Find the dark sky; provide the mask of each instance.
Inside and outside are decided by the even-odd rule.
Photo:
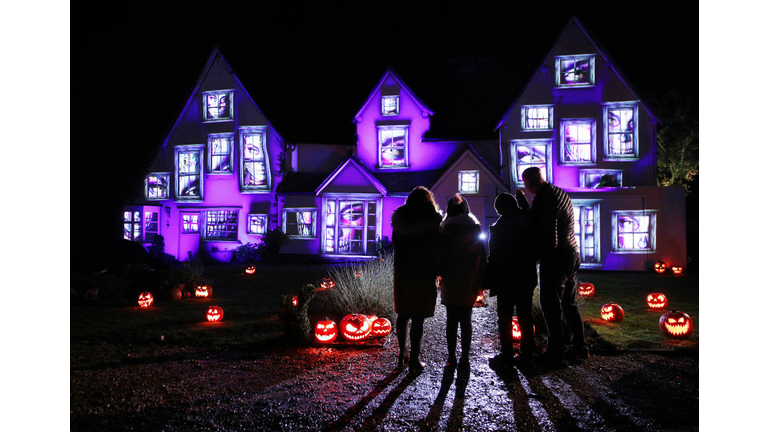
[[[698,98],[698,3],[658,1],[648,2],[591,2],[585,7],[538,1],[535,8],[512,7],[512,2],[484,3],[489,6],[419,6],[386,2],[369,7],[343,8],[316,1],[312,6],[271,7],[262,5],[199,10],[164,7],[145,9],[129,4],[125,9],[72,26],[72,126],[89,130],[82,138],[72,142],[73,155],[83,151],[107,162],[87,166],[96,194],[103,200],[103,218],[118,217],[122,192],[135,183],[136,171],[153,153],[184,104],[214,46],[218,46],[256,103],[287,140],[296,142],[351,143],[354,139],[353,117],[388,66],[392,67],[434,112],[433,130],[439,138],[494,138],[493,128],[533,73],[571,17],[576,15],[604,48],[643,98],[674,88]],[[73,168],[85,162],[73,157]]]

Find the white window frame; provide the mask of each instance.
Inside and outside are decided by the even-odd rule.
[[[182,235],[189,234],[200,234],[201,230],[200,229],[202,221],[200,212],[198,211],[191,212],[187,211],[181,211],[180,214],[180,221],[181,225],[180,227],[180,231]],[[187,231],[184,227],[184,216],[188,216],[186,215],[193,216],[197,216],[197,221],[193,223],[191,219],[189,224],[194,224],[198,227],[194,231],[192,230]]]
[[[239,146],[240,157],[239,158],[239,170],[240,168],[239,181],[240,189],[242,193],[270,193],[272,189],[272,183],[269,154],[267,140],[268,136],[266,126],[245,126],[239,128],[240,133]],[[262,150],[264,157],[264,164],[267,186],[253,186],[245,184],[246,163],[252,162],[245,159],[245,150],[246,138],[253,135],[261,135]]]
[[[225,122],[234,121],[234,89],[227,89],[223,90],[209,91],[202,92],[202,98],[203,122],[207,123],[220,122]],[[229,112],[226,117],[214,118],[209,118],[208,103],[208,95],[214,95],[219,96],[227,93],[229,102]]]
[[[516,155],[516,148],[518,145],[539,146],[545,146],[546,152],[545,158],[546,160],[546,169],[544,173],[547,181],[552,182],[552,167],[553,163],[552,158],[552,139],[532,139],[530,140],[510,140],[510,183],[514,184],[519,187],[525,186],[521,178],[519,181],[517,177],[518,165]],[[527,166],[535,166],[535,164],[524,164]]]
[[[386,116],[395,116],[400,114],[399,106],[399,95],[381,95],[381,115]],[[395,112],[391,113],[386,112],[386,100],[394,100]]]
[[[377,158],[378,168],[381,169],[391,170],[405,169],[409,168],[409,133],[410,125],[379,125],[377,128]],[[404,130],[404,166],[382,166],[382,133],[389,130]]]
[[[234,172],[233,161],[234,133],[217,133],[215,134],[209,134],[207,144],[207,173],[213,175],[230,175]],[[213,157],[218,155],[213,155],[213,140],[218,139],[228,139],[228,151],[227,155],[229,163],[229,170],[214,171],[213,166]]]
[[[588,169],[586,170],[579,170],[579,187],[587,188],[587,176],[591,174],[596,174],[601,177],[607,174],[610,175],[614,175],[621,186],[623,186],[623,170],[599,169]]]
[[[603,148],[604,152],[603,157],[603,161],[635,161],[639,160],[638,107],[636,102],[629,102],[612,102],[603,104],[603,138],[604,144]],[[633,153],[624,155],[616,154],[609,154],[610,150],[608,112],[614,109],[633,109]]]
[[[289,238],[296,239],[315,239],[317,236],[317,217],[318,209],[313,207],[293,207],[289,208],[284,208],[282,211],[282,224],[281,224],[283,232],[287,234]],[[311,229],[311,234],[307,236],[297,235],[292,235],[288,234],[287,227],[288,226],[287,215],[289,212],[293,213],[302,212],[306,212],[308,211],[313,212],[313,217]]]
[[[580,210],[579,227],[579,233],[577,237],[579,244],[579,250],[581,261],[581,267],[585,268],[592,267],[598,267],[602,264],[601,247],[600,241],[601,237],[600,232],[600,204],[601,200],[584,200],[574,199],[572,202],[574,208],[577,207],[583,208]],[[593,213],[593,233],[592,233],[595,262],[587,262],[585,259],[584,250],[587,236],[588,236],[582,215],[584,214],[583,207],[592,207]]]
[[[350,195],[338,195],[332,194],[323,196],[322,225],[321,255],[325,256],[329,256],[369,258],[376,255],[375,246],[372,254],[352,254],[339,252],[338,242],[339,240],[339,217],[340,207],[339,203],[342,201],[354,201],[363,202],[363,237],[361,241],[364,250],[366,250],[370,241],[376,241],[381,238],[382,212],[382,201],[381,196],[360,194]],[[376,204],[375,227],[375,237],[373,240],[367,237],[372,228],[368,223],[368,206],[371,202]],[[326,212],[328,201],[335,201],[334,223],[330,227],[327,213]],[[327,243],[329,240],[334,241],[333,251],[327,251]],[[327,229],[333,229],[334,233],[333,239],[327,239]]]
[[[170,199],[170,186],[171,182],[170,180],[171,176],[171,172],[151,172],[145,177],[144,186],[144,195],[147,200],[153,201],[157,201],[166,200]],[[149,179],[151,177],[156,177],[161,178],[165,180],[165,191],[164,196],[160,197],[150,197],[149,190],[150,190]]]
[[[238,238],[240,219],[239,215],[241,210],[234,208],[208,208],[201,212],[201,218],[202,226],[200,231],[201,233],[201,238],[206,241],[217,242],[239,242]],[[226,221],[222,223],[225,225],[224,233],[228,233],[232,232],[236,235],[234,239],[230,238],[212,237],[209,236],[209,213],[214,212],[222,212],[222,211],[235,213],[236,221],[234,225],[234,232],[230,227],[232,224]]]
[[[523,105],[521,108],[521,130],[525,132],[546,131],[552,131],[554,123],[554,117],[553,113],[554,107],[553,105]],[[548,127],[544,128],[540,128],[530,127],[527,126],[528,114],[528,109],[543,109],[548,108]]]
[[[246,222],[247,226],[246,228],[247,234],[252,235],[265,235],[269,229],[269,214],[262,214],[250,213]],[[251,225],[252,218],[258,218],[256,217],[265,219],[264,228],[264,232],[256,232],[251,230],[252,223]]]
[[[596,138],[597,132],[595,119],[588,119],[581,118],[577,119],[560,119],[560,165],[594,165],[596,162]],[[584,161],[570,161],[566,160],[566,125],[578,125],[580,124],[588,124],[590,127],[590,135],[591,135],[589,144],[590,148],[590,160]]]
[[[462,194],[475,194],[479,193],[480,185],[480,174],[479,170],[462,170],[458,172],[458,185],[457,190]],[[475,174],[475,179],[474,188],[465,190],[461,187],[464,183],[462,177],[463,174]]]
[[[611,213],[612,249],[612,253],[621,254],[647,254],[656,252],[657,217],[659,212],[658,210],[613,210]],[[644,249],[619,249],[619,243],[618,220],[619,216],[649,216],[648,247]]]
[[[555,56],[555,87],[560,89],[571,88],[578,88],[591,87],[595,85],[595,54],[583,54],[579,55],[575,55]],[[561,82],[561,60],[571,60],[576,61],[589,60],[589,82],[587,83],[566,84]]]
[[[174,147],[174,174],[175,178],[174,197],[174,201],[193,202],[202,202],[204,199],[204,180],[205,176],[204,167],[204,156],[205,144],[199,145],[180,145]],[[189,153],[192,152],[198,152],[198,162],[199,192],[197,196],[187,197],[180,196],[181,176],[179,172],[179,156],[183,153]]]
[[[162,216],[161,207],[151,206],[125,206],[123,210],[123,224],[124,234],[123,239],[136,242],[151,243],[154,238],[150,239],[147,234],[148,233],[157,235],[161,233],[161,220]],[[125,238],[125,225],[131,225],[131,239]],[[156,223],[156,228],[153,232],[148,230],[150,223]],[[153,222],[148,216],[148,214],[157,214],[157,219]],[[130,221],[125,221],[126,213],[130,214]]]

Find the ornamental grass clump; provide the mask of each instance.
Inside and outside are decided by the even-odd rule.
[[[392,318],[394,314],[393,283],[393,274],[394,270],[392,254],[382,259],[377,259],[364,263],[348,264],[328,269],[328,275],[335,283],[335,288],[319,292],[317,308],[331,315],[343,316],[354,313]]]

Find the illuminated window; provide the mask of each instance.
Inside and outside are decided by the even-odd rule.
[[[551,177],[551,140],[522,140],[520,141],[512,141],[511,148],[511,157],[512,155],[511,168],[512,178],[517,185],[523,185],[522,172],[529,167],[539,167],[543,175],[548,182]]]
[[[159,231],[159,211],[148,211],[144,210],[144,241],[148,242],[152,242],[155,238]]]
[[[124,239],[129,241],[152,242],[159,233],[159,208],[146,206],[126,206],[123,215],[123,219]]]
[[[150,173],[145,179],[145,198],[149,200],[161,200],[169,198],[168,192],[168,188],[170,181],[170,173]]]
[[[653,210],[617,211],[612,212],[612,230],[613,252],[643,252],[656,250],[656,223],[657,211]]]
[[[238,219],[238,210],[226,209],[220,210],[210,210],[206,211],[205,228],[205,239],[210,240],[220,240],[237,241]]]
[[[553,127],[553,106],[523,106],[521,110],[521,127],[523,131],[546,130],[551,130]]]
[[[382,104],[381,111],[382,115],[397,115],[399,112],[399,96],[381,96],[381,106]]]
[[[595,69],[594,65],[595,55],[577,55],[575,56],[561,56],[555,57],[555,65],[556,73],[555,75],[557,87],[577,87],[594,85],[595,81]]]
[[[638,157],[637,134],[637,130],[635,126],[637,122],[637,105],[634,103],[612,103],[604,105],[604,123],[605,159],[622,160],[636,160]]]
[[[592,188],[615,187],[619,187],[623,185],[622,175],[622,171],[618,170],[600,170],[596,169],[594,170],[581,170],[579,173],[579,186],[582,187]]]
[[[574,231],[577,242],[579,245],[581,260],[583,264],[596,263],[600,262],[599,235],[599,204],[595,202],[581,202],[578,200],[573,200],[574,214]]]
[[[206,122],[231,120],[234,118],[233,101],[234,90],[223,90],[219,91],[203,92],[203,115]]]
[[[316,225],[317,209],[284,209],[282,214],[283,232],[292,238],[316,238]]]
[[[234,134],[213,134],[208,136],[208,161],[209,173],[214,174],[231,174],[233,169],[232,166],[232,149],[234,138]]]
[[[241,128],[241,174],[240,179],[242,191],[260,192],[269,191],[271,187],[270,183],[269,162],[265,144],[266,133],[264,128]]]
[[[248,228],[247,230],[248,234],[256,234],[260,235],[266,233],[268,228],[268,215],[264,214],[248,214]]]
[[[467,193],[471,194],[479,192],[479,171],[459,171],[458,178],[458,189],[460,193]]]
[[[408,126],[379,126],[378,129],[379,148],[378,161],[380,168],[408,168]]]
[[[576,165],[577,164],[590,164],[596,162],[596,155],[595,134],[594,132],[596,121],[591,119],[569,119],[560,121],[560,159],[562,164]]]
[[[199,213],[181,213],[182,223],[182,233],[184,234],[199,233]]]
[[[124,211],[123,223],[124,231],[124,239],[131,241],[141,241],[141,230],[142,226],[141,217],[141,211]]]
[[[340,198],[326,198],[325,204],[324,253],[331,254],[356,255],[376,255],[376,243],[378,222],[377,213],[378,201],[374,199],[370,200],[363,200],[359,199],[351,200]]]
[[[195,146],[178,146],[175,148],[176,174],[176,200],[200,201],[203,197],[203,180],[201,174],[201,163],[203,156],[204,146],[193,145]]]

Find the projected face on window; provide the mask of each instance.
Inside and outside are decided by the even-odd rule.
[[[232,117],[231,102],[231,92],[222,92],[220,93],[209,93],[205,94],[205,120],[212,120],[231,119]]]
[[[634,131],[635,125],[634,112],[634,108],[617,108],[608,110],[606,116],[609,145],[609,155],[621,155],[634,154],[635,150],[634,139]]]
[[[574,85],[591,84],[590,62],[590,58],[584,58],[582,59],[560,59],[560,85]]]
[[[379,133],[381,158],[381,167],[402,167],[406,166],[406,129],[402,128],[397,128],[393,129],[382,129]]]
[[[618,241],[619,249],[639,250],[648,249],[649,245],[650,216],[618,216]]]
[[[547,159],[547,146],[543,144],[541,145],[515,145],[515,152],[517,172],[517,182],[523,183],[522,172],[529,167],[539,167],[542,173],[546,178],[547,166],[546,167]]]

